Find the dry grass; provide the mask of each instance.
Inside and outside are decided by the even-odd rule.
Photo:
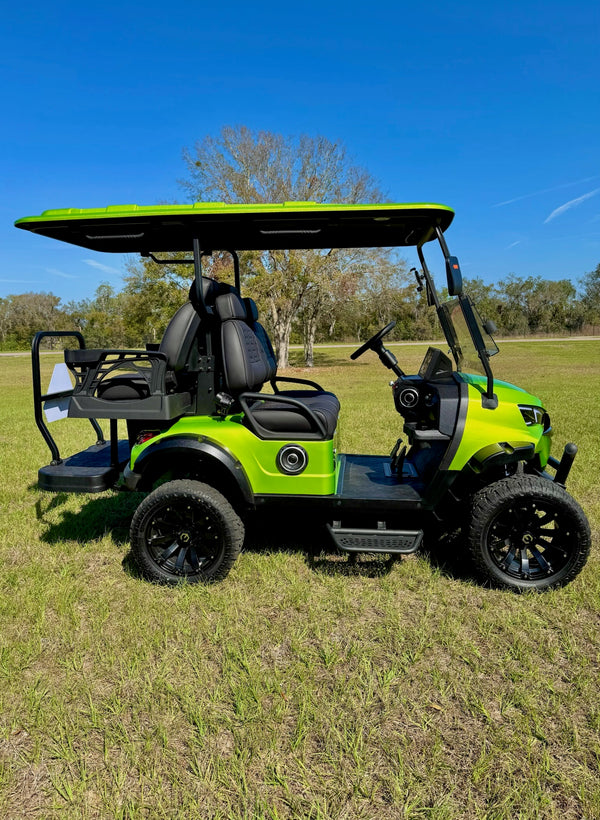
[[[554,421],[558,449],[571,438],[581,446],[569,486],[590,515],[595,547],[583,575],[563,591],[521,596],[480,588],[464,569],[419,556],[391,564],[366,558],[353,565],[332,553],[325,534],[284,522],[252,521],[246,548],[227,582],[213,587],[158,588],[139,579],[128,558],[127,529],[137,496],[46,496],[34,487],[36,471],[49,457],[32,419],[27,359],[0,359],[2,402],[0,464],[5,480],[0,491],[0,815],[5,817],[74,818],[341,818],[600,818],[600,760],[599,653],[600,599],[597,398],[600,394],[600,342],[506,345],[496,361],[497,374],[542,395]],[[321,351],[313,376],[338,392],[343,402],[343,450],[385,453],[400,432],[384,371],[373,357],[349,364],[346,351]],[[84,422],[56,426],[66,453],[91,440]],[[415,370],[425,351],[412,347],[396,351],[406,369]]]

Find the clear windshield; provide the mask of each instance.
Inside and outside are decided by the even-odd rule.
[[[479,313],[469,298],[464,296],[446,302],[441,305],[440,318],[447,340],[455,359],[458,370],[477,374],[486,375],[483,365],[473,338],[474,335],[480,334],[483,348],[489,357],[498,353],[498,348],[493,338],[485,329]]]

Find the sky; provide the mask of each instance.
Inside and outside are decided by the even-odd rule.
[[[229,124],[293,135],[321,135],[344,143],[352,159],[375,177],[390,202],[443,202],[457,212],[446,238],[466,277],[495,282],[510,274],[577,281],[600,263],[600,8],[597,2],[427,2],[277,2],[131,1],[31,0],[23,8],[14,3],[3,9],[0,36],[0,111],[0,296],[29,291],[53,292],[65,302],[90,297],[102,280],[121,288],[125,257],[95,253],[14,229],[14,220],[54,208],[188,201],[179,181],[187,174],[181,151]]]

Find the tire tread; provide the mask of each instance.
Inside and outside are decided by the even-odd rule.
[[[223,525],[222,533],[224,552],[222,560],[210,573],[193,575],[186,580],[191,583],[201,582],[211,583],[223,580],[229,573],[241,551],[244,539],[244,526],[242,521],[226,498],[210,485],[190,479],[177,479],[161,485],[144,499],[135,512],[131,522],[130,535],[132,554],[143,576],[154,583],[171,585],[181,583],[184,579],[162,570],[148,554],[143,533],[144,523],[148,513],[157,501],[162,503],[170,498],[185,499],[198,503],[211,506],[220,518]]]
[[[590,527],[584,512],[576,501],[568,494],[564,488],[543,477],[524,474],[503,479],[480,490],[473,496],[470,524],[468,532],[468,549],[476,570],[480,576],[494,586],[515,591],[535,590],[539,591],[561,587],[571,582],[582,570],[587,560],[591,545]],[[573,558],[567,566],[566,571],[559,571],[554,579],[552,575],[547,578],[520,582],[503,573],[498,567],[493,567],[486,560],[482,541],[487,521],[503,505],[519,499],[526,495],[551,500],[569,511],[577,527],[577,543]]]

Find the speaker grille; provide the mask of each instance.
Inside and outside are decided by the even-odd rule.
[[[293,444],[289,444],[281,448],[277,456],[277,466],[280,472],[289,475],[297,475],[304,471],[308,463],[308,455],[304,448],[299,445]]]

